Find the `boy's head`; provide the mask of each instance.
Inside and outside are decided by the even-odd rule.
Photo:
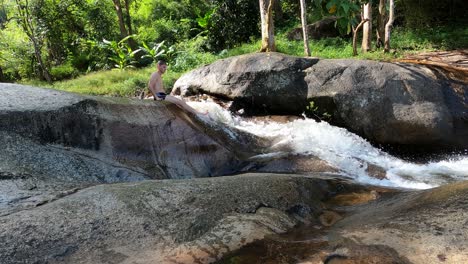
[[[166,71],[167,67],[167,63],[163,60],[159,60],[157,63],[157,68],[160,73],[164,73]]]

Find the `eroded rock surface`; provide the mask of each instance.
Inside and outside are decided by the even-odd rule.
[[[3,149],[0,153],[0,215],[5,215],[50,202],[94,184],[140,181],[150,179],[176,179],[219,176],[252,171],[285,172],[303,172],[297,164],[307,164],[296,158],[289,158],[290,170],[278,167],[275,160],[259,160],[251,158],[261,153],[268,142],[232,128],[225,127],[185,112],[171,103],[119,98],[84,96],[58,91],[11,84],[0,84],[0,145]],[[314,171],[336,170],[328,165]],[[315,159],[317,164],[326,164],[322,161]]]
[[[227,133],[218,133],[217,129],[209,126],[170,103],[124,99],[83,96],[51,90],[8,84],[0,84],[0,139],[4,150],[0,154],[0,171],[50,176],[58,179],[74,181],[105,182],[171,178],[190,178],[233,173],[242,161],[242,155],[247,155],[251,152],[242,146],[248,143],[250,151],[255,149],[255,141],[234,132],[230,134],[238,137],[229,141]]]
[[[364,263],[360,259],[367,259],[369,263],[468,263],[468,232],[467,225],[468,213],[466,209],[468,205],[468,181],[446,185],[430,190],[408,193],[401,193],[394,196],[381,198],[365,205],[358,206],[352,215],[337,223],[330,236],[330,242],[336,249],[334,253],[341,256],[350,262],[335,262],[339,263]],[[382,255],[383,262],[369,262],[373,257]]]
[[[366,190],[343,184],[341,192],[324,201],[324,209],[317,219],[321,222],[293,229],[282,235],[270,235],[226,256],[216,263],[223,264],[233,262],[258,264],[262,263],[343,264],[375,263],[382,264],[408,264],[445,263],[455,264],[468,262],[467,206],[468,182],[464,181],[424,191],[393,190],[371,187]]]
[[[330,193],[339,189],[339,182],[288,175],[260,174],[245,174],[247,175],[185,180],[164,180],[100,185],[81,190],[53,202],[44,204],[32,209],[17,212],[0,218],[0,259],[5,263],[136,263],[209,263],[220,258],[225,254],[267,234],[282,233],[298,223],[300,218],[294,218],[295,213],[303,211],[312,216],[320,214],[322,208],[321,201]]]

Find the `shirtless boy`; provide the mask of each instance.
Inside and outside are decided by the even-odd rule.
[[[152,74],[149,81],[148,85],[149,89],[153,95],[154,100],[165,100],[171,102],[175,104],[181,108],[195,114],[199,114],[195,109],[191,107],[184,101],[176,97],[166,94],[163,86],[162,75],[166,72],[167,66],[166,61],[160,60],[157,64],[157,71]]]

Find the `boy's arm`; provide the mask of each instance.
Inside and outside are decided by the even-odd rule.
[[[152,96],[156,96],[156,88],[155,86],[156,82],[156,78],[155,73],[153,73],[150,78],[150,79],[148,83],[148,87],[149,91],[154,95]]]

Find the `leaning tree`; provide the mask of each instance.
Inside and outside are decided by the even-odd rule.
[[[393,25],[394,19],[394,0],[389,0],[389,15],[388,20],[385,26],[385,35],[384,48],[384,52],[388,53],[390,50],[390,40],[391,30]]]

